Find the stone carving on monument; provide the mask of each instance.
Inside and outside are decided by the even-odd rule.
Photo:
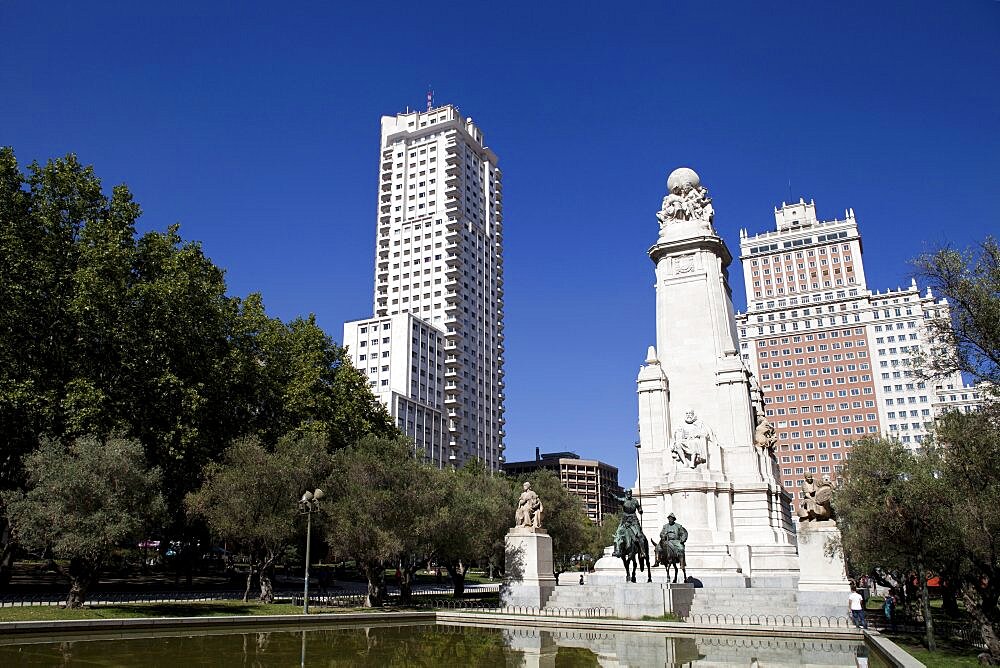
[[[501,600],[507,606],[524,606],[540,608],[544,606],[556,585],[556,579],[553,573],[552,539],[542,527],[543,504],[541,499],[528,482],[524,482],[515,513],[515,526],[508,531],[505,540],[505,581],[501,589]]]
[[[713,432],[704,422],[698,418],[694,410],[689,410],[685,415],[684,422],[674,431],[671,449],[671,454],[675,462],[682,467],[694,469],[701,465],[709,464],[709,444],[714,444],[716,440]]]
[[[820,482],[816,483],[812,473],[806,473],[802,489],[805,496],[797,511],[800,522],[820,521],[834,519],[832,503],[833,495],[833,486],[829,475],[824,475]]]
[[[700,179],[696,172],[688,168],[680,168],[671,173],[667,181],[668,194],[664,197],[661,208],[657,215],[661,228],[674,223],[694,221],[707,230],[711,230],[714,220],[714,210],[711,199],[708,195],[707,191],[700,183]]]
[[[774,427],[765,417],[761,417],[756,428],[754,438],[754,444],[761,450],[773,453],[775,449],[777,441],[776,433]]]

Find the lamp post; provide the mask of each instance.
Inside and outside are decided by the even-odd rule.
[[[317,488],[314,492],[305,491],[299,502],[299,512],[307,515],[307,532],[304,581],[304,615],[309,613],[309,575],[311,539],[311,518],[313,513],[319,510],[319,501],[325,494],[321,489]]]

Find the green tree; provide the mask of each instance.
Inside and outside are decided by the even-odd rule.
[[[444,471],[441,475],[447,496],[434,533],[433,550],[434,557],[447,571],[452,583],[454,597],[463,596],[468,568],[476,562],[488,563],[491,559],[502,564],[504,539],[507,530],[513,525],[516,495],[510,480],[504,476],[491,474],[479,460],[471,460],[456,471]]]
[[[25,458],[24,467],[27,478],[27,491],[8,490],[2,495],[17,538],[22,545],[39,550],[50,549],[57,558],[70,560],[64,572],[71,582],[66,606],[72,608],[82,607],[90,590],[98,581],[101,570],[114,549],[140,539],[147,528],[158,519],[164,508],[160,487],[161,477],[158,469],[147,469],[141,445],[134,441],[114,438],[106,440],[88,436],[77,438],[66,446],[54,440],[44,440],[39,448]]]
[[[928,647],[933,650],[934,638],[926,582],[933,573],[947,573],[953,569],[958,547],[950,528],[952,515],[951,506],[953,491],[946,485],[941,472],[947,461],[939,448],[929,442],[922,452],[912,451],[896,439],[870,438],[855,443],[844,471],[844,483],[836,492],[834,500],[844,551],[853,567],[863,572],[890,572],[897,584],[906,582],[913,573],[918,579]]]
[[[946,503],[949,510],[946,540],[950,547],[945,553],[943,573],[951,583],[957,584],[966,609],[979,625],[992,657],[1000,663],[1000,516],[995,510],[1000,507],[1000,482],[996,474],[997,463],[1000,459],[1000,406],[990,402],[977,413],[949,412],[939,419],[935,431],[937,440],[942,444],[943,460],[940,470],[941,484],[950,492]]]
[[[0,255],[5,261],[0,281],[0,310],[5,314],[0,343],[0,491],[24,485],[23,456],[37,446],[41,434],[60,440],[90,433],[102,438],[116,433],[142,442],[149,462],[162,470],[170,534],[186,532],[181,511],[184,496],[196,485],[206,464],[220,459],[224,446],[235,438],[253,435],[272,448],[284,434],[325,434],[328,450],[344,447],[367,432],[394,438],[399,432],[358,371],[349,364],[346,352],[320,329],[312,316],[285,323],[267,316],[259,294],[242,300],[227,296],[223,272],[207,258],[199,244],[183,240],[176,225],[165,231],[136,236],[135,224],[141,212],[125,185],[115,187],[110,198],[104,196],[100,180],[72,154],[41,166],[34,162],[23,175],[11,149],[0,147]],[[0,519],[0,582],[7,575],[13,551],[9,524]]]
[[[250,567],[244,597],[247,601],[255,579],[259,582],[261,602],[273,602],[273,570],[276,562],[301,534],[303,526],[298,510],[298,500],[304,492],[314,490],[328,476],[332,463],[326,449],[326,438],[322,435],[308,434],[281,439],[274,450],[269,450],[255,438],[239,439],[227,448],[221,461],[208,464],[204,472],[204,481],[200,489],[186,496],[185,503],[190,516],[204,520],[212,533],[249,556]]]
[[[937,294],[949,301],[950,318],[935,318],[928,321],[927,326],[934,345],[922,355],[920,365],[931,378],[958,370],[990,383],[985,389],[995,391],[1000,385],[1000,243],[989,235],[978,247],[962,251],[948,247],[921,256],[914,262],[921,274]]]
[[[385,599],[385,568],[399,564],[400,555],[424,553],[422,544],[427,532],[426,520],[438,510],[438,497],[432,484],[434,472],[425,464],[414,458],[410,441],[403,438],[391,439],[370,435],[362,438],[355,444],[337,451],[333,458],[333,472],[327,485],[331,497],[328,511],[322,514],[321,520],[326,527],[332,555],[337,558],[353,560],[368,582],[366,605],[379,607]]]

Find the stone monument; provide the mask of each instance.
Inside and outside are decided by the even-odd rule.
[[[688,534],[685,553],[688,575],[708,586],[794,586],[798,573],[796,539],[791,514],[790,495],[779,486],[772,430],[768,433],[760,397],[739,353],[728,272],[732,256],[715,228],[713,203],[698,174],[686,167],[674,170],[667,179],[667,194],[657,215],[660,236],[647,253],[656,266],[656,345],[650,347],[637,379],[639,405],[642,524],[645,534],[657,536],[670,513],[683,517]]]
[[[845,594],[849,588],[845,564],[840,546],[840,534],[832,505],[833,487],[829,476],[825,474],[818,484],[811,474],[807,474],[802,489],[805,497],[798,510],[798,542],[800,562],[799,603],[802,614],[825,615],[830,608],[842,607]]]
[[[611,589],[590,596],[614,597],[617,616],[654,614],[654,608],[681,614],[712,613],[771,615],[844,616],[847,587],[842,577],[843,562],[827,555],[837,532],[829,502],[833,489],[823,484],[808,488],[798,536],[791,514],[791,496],[779,483],[775,430],[765,417],[762,392],[739,352],[728,272],[733,257],[716,230],[713,203],[696,172],[680,167],[667,177],[667,194],[657,215],[660,235],[647,253],[655,265],[656,346],[650,346],[637,378],[640,480],[634,488],[642,534],[660,537],[656,555],[686,569],[686,583],[672,584],[663,571],[654,571],[652,583],[623,583],[624,568],[608,546],[587,583]],[[553,597],[554,605],[564,605],[574,598],[560,589]],[[684,518],[683,532],[670,520]]]
[[[524,483],[515,514],[515,526],[508,531],[505,538],[505,582],[501,589],[501,602],[507,606],[544,607],[556,585],[556,579],[553,573],[552,539],[542,527],[543,503],[528,481]]]

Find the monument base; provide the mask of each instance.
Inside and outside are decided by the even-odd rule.
[[[798,526],[798,545],[800,561],[800,577],[798,585],[799,614],[805,616],[836,617],[847,616],[850,587],[840,546],[840,533],[834,520],[800,522]]]
[[[798,528],[798,541],[800,574],[798,586],[799,591],[818,591],[841,592],[846,596],[850,589],[840,545],[840,533],[834,520],[800,522]]]
[[[539,608],[544,607],[556,586],[556,579],[553,574],[552,539],[544,530],[527,527],[517,527],[509,530],[505,538],[505,581],[501,588],[501,603],[505,606],[521,606]]]

